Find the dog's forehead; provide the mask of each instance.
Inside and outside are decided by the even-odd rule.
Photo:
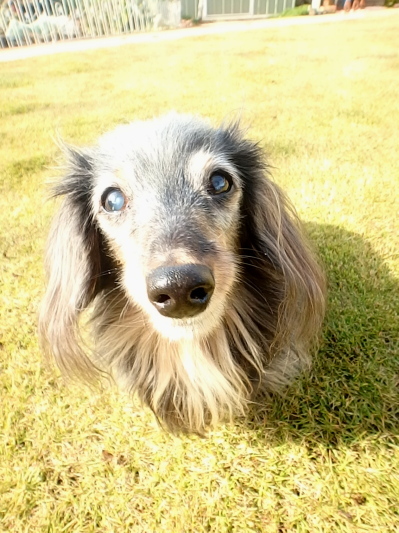
[[[234,175],[236,171],[231,162],[229,156],[232,150],[225,131],[211,127],[205,120],[185,115],[171,114],[165,117],[143,122],[137,122],[121,126],[101,138],[99,142],[100,151],[111,166],[110,170],[121,180],[127,182],[134,188],[139,185],[145,186],[146,190],[153,185],[159,193],[163,189],[162,184],[166,187],[191,183],[195,187],[200,186],[204,176],[216,169],[224,169]]]
[[[211,139],[215,134],[216,130],[203,120],[198,118],[182,115],[173,114],[147,121],[140,121],[120,126],[101,137],[99,143],[101,151],[121,160],[140,159],[153,160],[176,159],[176,156],[184,157],[211,144]]]

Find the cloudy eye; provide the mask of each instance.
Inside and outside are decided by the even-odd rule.
[[[122,211],[125,207],[126,203],[126,199],[124,195],[121,190],[115,188],[111,188],[104,191],[101,200],[102,206],[106,212],[117,212]]]
[[[209,192],[214,195],[216,195],[229,192],[233,185],[231,177],[224,173],[218,171],[211,175],[210,180],[210,185]]]

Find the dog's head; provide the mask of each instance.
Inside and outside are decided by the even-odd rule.
[[[139,123],[120,127],[100,140],[98,155],[94,158],[93,183],[90,205],[91,216],[99,232],[104,236],[109,252],[120,269],[120,281],[131,302],[139,306],[151,323],[165,339],[176,340],[195,334],[206,335],[220,322],[238,272],[237,252],[239,247],[239,231],[244,183],[232,154],[239,156],[237,142],[224,130],[212,130],[205,124],[187,117],[173,116],[159,121]]]
[[[111,356],[112,364],[124,358],[123,372],[132,374],[132,368],[145,365],[147,372],[160,373],[162,364],[157,358],[176,357],[169,374],[182,374],[173,393],[159,386],[159,377],[144,379],[142,396],[154,408],[169,393],[171,405],[184,410],[184,395],[194,383],[205,407],[212,410],[203,382],[207,376],[198,377],[199,358],[213,359],[207,370],[212,373],[219,372],[243,397],[248,394],[254,374],[260,382],[274,358],[282,358],[270,381],[282,382],[295,366],[293,360],[286,369],[288,352],[297,360],[306,359],[305,352],[321,321],[323,302],[322,276],[308,249],[281,191],[268,179],[265,162],[258,145],[245,139],[236,125],[214,129],[202,120],[180,115],[169,115],[160,119],[121,126],[101,138],[95,147],[85,150],[68,149],[69,171],[56,188],[56,195],[64,196],[63,204],[53,224],[48,247],[47,264],[49,282],[40,321],[40,328],[45,347],[54,354],[61,368],[80,374],[92,374],[93,364],[80,346],[78,320],[81,313],[94,300],[96,306],[97,334],[109,348],[113,341],[121,354]],[[191,342],[193,351],[202,354],[190,358],[190,363],[181,363]],[[212,375],[216,388],[227,388]],[[191,383],[184,394],[181,382]],[[169,351],[158,349],[162,342],[169,347]],[[200,430],[206,418],[195,424]],[[180,425],[193,425],[192,421]]]

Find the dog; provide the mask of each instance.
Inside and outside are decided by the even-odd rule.
[[[64,198],[50,230],[46,259],[47,287],[40,314],[39,332],[44,352],[53,355],[60,369],[69,375],[93,382],[107,375],[150,407],[162,425],[171,431],[201,434],[221,421],[246,414],[248,405],[260,395],[280,392],[302,370],[308,368],[324,315],[325,291],[324,276],[301,229],[297,216],[280,188],[270,179],[269,168],[259,144],[247,139],[237,122],[214,128],[205,119],[173,113],[160,118],[122,125],[101,137],[94,147],[83,149],[65,147],[67,166],[64,178],[55,186],[54,196]],[[93,346],[88,346],[82,320],[86,317],[92,332]]]

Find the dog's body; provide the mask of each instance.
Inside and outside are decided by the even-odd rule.
[[[244,139],[236,125],[214,129],[200,119],[178,115],[169,115],[161,119],[122,126],[102,137],[96,147],[84,151],[68,149],[69,171],[54,192],[65,199],[52,227],[47,254],[48,286],[40,317],[40,332],[45,350],[53,353],[59,366],[67,373],[90,379],[106,371],[130,391],[135,392],[171,430],[198,432],[224,418],[243,412],[256,391],[277,391],[310,363],[309,350],[318,332],[324,313],[324,279],[300,231],[296,218],[278,187],[269,180],[261,151],[257,145]],[[79,334],[79,317],[91,305],[95,344],[90,359]]]

